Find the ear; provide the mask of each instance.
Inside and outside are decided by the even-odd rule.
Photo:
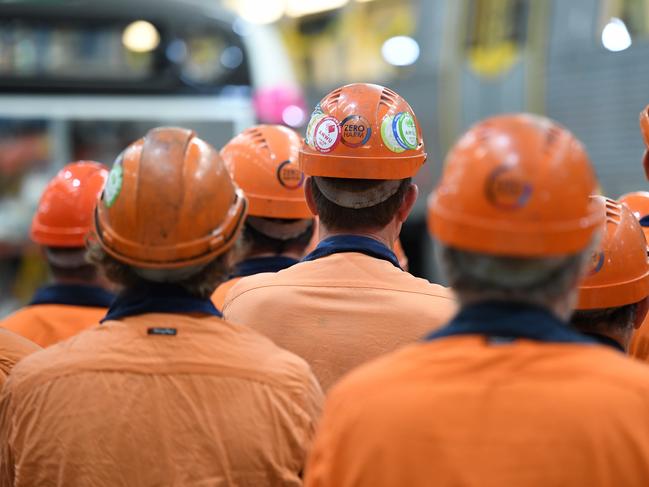
[[[318,216],[318,212],[312,190],[312,179],[310,175],[304,182],[304,192],[307,205],[310,211],[314,216]]]
[[[400,224],[401,223],[405,222],[413,208],[415,204],[418,197],[418,188],[416,184],[410,183],[407,189],[402,203],[397,212],[396,217]]]
[[[642,325],[646,317],[649,310],[649,296],[637,304],[638,307],[636,313],[636,319],[634,324],[634,328],[637,329]]]

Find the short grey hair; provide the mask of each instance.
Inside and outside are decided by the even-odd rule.
[[[445,277],[461,301],[478,300],[492,300],[529,303],[545,307],[551,306],[574,291],[593,251],[590,246],[581,253],[564,256],[541,258],[525,258],[490,255],[457,249],[439,243],[436,247],[438,261]]]

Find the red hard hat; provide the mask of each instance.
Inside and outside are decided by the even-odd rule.
[[[78,161],[67,165],[50,181],[41,197],[37,210],[32,220],[31,233],[31,239],[40,245],[54,247],[83,247],[85,243],[85,238],[93,226],[93,214],[97,198],[101,193],[108,175],[107,167],[97,162],[89,161]]]

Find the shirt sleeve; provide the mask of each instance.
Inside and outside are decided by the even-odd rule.
[[[13,450],[12,446],[14,415],[13,389],[11,379],[5,385],[0,396],[0,487],[12,487],[14,483],[15,470]]]

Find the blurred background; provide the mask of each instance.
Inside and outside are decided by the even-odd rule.
[[[649,0],[110,0],[0,0],[0,317],[29,300],[33,290],[48,278],[38,250],[28,242],[29,224],[44,185],[68,160],[93,159],[110,165],[124,146],[161,123],[191,127],[218,148],[243,128],[257,122],[282,123],[301,131],[317,101],[334,87],[360,80],[387,85],[403,95],[416,110],[430,158],[417,178],[422,197],[401,236],[413,273],[433,280],[437,278],[425,221],[425,200],[440,173],[445,152],[460,133],[477,120],[499,112],[524,111],[545,114],[566,125],[584,141],[594,162],[605,194],[615,197],[627,191],[647,189],[640,163],[643,151],[637,115],[649,100]]]

